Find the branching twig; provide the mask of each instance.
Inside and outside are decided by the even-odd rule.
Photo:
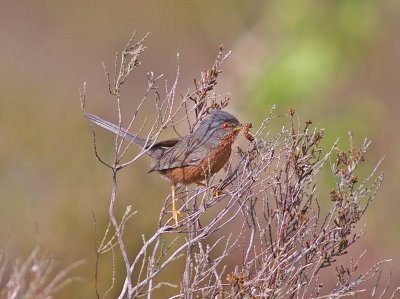
[[[355,228],[374,198],[382,182],[382,174],[378,174],[379,164],[360,184],[356,173],[370,143],[367,139],[358,150],[349,134],[350,144],[348,151],[340,149],[336,142],[330,150],[324,151],[321,145],[325,131],[312,127],[311,121],[302,124],[292,108],[287,115],[274,116],[274,106],[252,136],[245,130],[245,137],[252,141],[246,149],[239,149],[225,168],[222,179],[211,178],[206,185],[193,189],[186,189],[178,193],[183,203],[180,210],[186,214],[177,227],[173,227],[171,218],[166,213],[170,197],[166,198],[152,233],[146,237],[139,232],[129,236],[142,244],[137,252],[132,252],[126,245],[123,238],[125,223],[135,213],[127,212],[119,222],[114,212],[117,201],[117,175],[119,170],[129,166],[146,153],[149,147],[155,143],[163,130],[170,128],[177,132],[176,125],[185,122],[191,133],[211,109],[224,109],[229,103],[229,97],[216,95],[213,91],[223,63],[230,53],[225,54],[222,45],[211,69],[201,72],[199,80],[194,80],[195,89],[177,98],[177,87],[180,74],[179,57],[175,80],[171,87],[160,90],[158,84],[163,77],[148,73],[148,87],[128,122],[128,130],[133,127],[144,107],[153,99],[157,117],[152,121],[147,118],[138,131],[146,140],[146,146],[137,154],[130,157],[129,147],[120,136],[115,137],[113,161],[109,163],[97,154],[96,135],[93,130],[95,156],[99,161],[111,169],[113,186],[109,207],[110,224],[96,250],[98,259],[109,251],[122,257],[125,267],[125,279],[121,289],[116,290],[118,298],[152,297],[162,288],[176,288],[176,294],[172,298],[336,298],[364,292],[363,285],[378,273],[381,263],[375,265],[365,273],[357,274],[357,263],[349,266],[336,266],[336,257],[348,254],[349,248],[365,234],[363,226],[359,231]],[[121,88],[129,76],[140,64],[140,55],[146,47],[142,44],[148,35],[136,43],[131,39],[121,54],[117,56],[112,80],[104,65],[109,92],[115,97],[119,128],[123,122],[121,110]],[[317,196],[319,174],[329,162],[334,180],[333,190],[321,198]],[[178,259],[184,263],[178,289],[175,281],[159,281],[160,274],[177,263]],[[332,290],[323,285],[320,271],[335,271],[338,281]],[[287,125],[275,133],[267,127],[277,117],[287,119]],[[85,116],[85,84],[81,96],[82,109]],[[323,214],[319,201],[331,206],[329,211]],[[233,267],[228,264],[233,260],[237,261]],[[117,288],[113,281],[111,287]]]

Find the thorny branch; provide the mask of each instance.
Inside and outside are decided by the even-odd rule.
[[[358,149],[354,144],[350,133],[350,148],[342,151],[336,142],[326,153],[321,146],[325,131],[312,127],[311,120],[301,124],[292,108],[285,116],[288,126],[275,133],[266,128],[275,118],[274,107],[252,136],[249,123],[244,128],[244,135],[250,142],[246,149],[239,149],[224,170],[222,179],[211,178],[204,187],[180,190],[181,211],[185,214],[178,227],[172,227],[172,219],[166,212],[170,198],[166,198],[152,235],[146,237],[138,233],[136,237],[143,244],[137,252],[132,252],[126,246],[123,238],[125,222],[136,213],[129,207],[119,222],[115,214],[118,171],[132,164],[146,152],[146,147],[136,155],[127,157],[130,144],[124,143],[123,138],[116,136],[113,162],[107,162],[97,153],[96,134],[92,127],[96,159],[111,169],[113,186],[109,208],[110,223],[97,249],[96,267],[103,254],[121,255],[125,265],[125,280],[122,287],[115,285],[115,274],[110,288],[104,297],[114,289],[119,298],[153,297],[160,288],[175,288],[175,294],[172,298],[337,298],[364,291],[361,286],[377,274],[382,263],[378,263],[365,273],[357,274],[357,265],[337,265],[336,258],[348,253],[349,249],[366,231],[354,229],[375,197],[384,176],[379,171],[380,160],[369,176],[362,180],[357,177],[357,168],[363,162],[370,142],[366,140]],[[144,135],[149,146],[155,143],[161,132],[185,121],[191,133],[210,108],[224,109],[229,103],[229,97],[217,95],[213,90],[221,70],[221,65],[229,56],[221,45],[216,60],[210,69],[201,72],[199,80],[194,80],[194,90],[177,97],[177,86],[179,75],[179,55],[176,75],[173,85],[162,90],[158,86],[162,77],[148,72],[148,86],[136,109],[131,115],[127,128],[131,129],[143,107],[153,98],[157,116],[151,123],[147,118],[136,134]],[[134,35],[121,54],[116,55],[113,80],[104,66],[109,92],[115,97],[119,127],[123,123],[120,103],[122,87],[131,73],[140,65],[140,55],[144,50],[146,36],[134,44]],[[317,178],[326,164],[330,165],[334,186],[330,194],[318,194]],[[160,273],[181,261],[184,265],[179,283],[160,280]],[[337,282],[333,289],[326,288],[321,278],[322,271],[336,272]],[[84,88],[81,94],[82,111],[85,115],[86,92]],[[99,296],[97,276],[95,277],[96,292]],[[382,298],[388,291],[387,286],[382,293]],[[233,259],[237,262],[234,267],[230,266]]]

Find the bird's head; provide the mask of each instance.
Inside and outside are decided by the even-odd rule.
[[[196,132],[201,136],[216,138],[221,139],[232,134],[236,137],[242,128],[243,127],[236,117],[229,113],[218,109],[213,109],[209,115],[201,122]]]

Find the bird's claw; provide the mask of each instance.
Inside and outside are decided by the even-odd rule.
[[[214,199],[215,197],[219,197],[219,196],[223,195],[223,190],[217,187],[213,188],[213,195]]]

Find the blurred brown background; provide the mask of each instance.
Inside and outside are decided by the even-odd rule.
[[[400,219],[399,214],[400,140],[398,130],[400,126],[400,2],[395,0],[333,1],[303,0],[251,1],[150,1],[0,1],[0,169],[0,244],[14,255],[24,257],[38,244],[64,266],[78,259],[85,259],[88,263],[75,273],[87,280],[76,284],[59,294],[60,298],[93,298],[94,232],[91,211],[97,216],[99,233],[104,230],[108,215],[108,199],[111,185],[109,173],[93,157],[90,129],[80,114],[79,88],[87,81],[88,110],[112,119],[114,104],[108,95],[101,62],[112,68],[115,51],[120,51],[134,30],[141,36],[151,31],[141,69],[127,83],[126,107],[138,102],[144,88],[146,70],[164,74],[172,82],[176,67],[176,52],[180,53],[181,76],[178,89],[184,94],[201,71],[212,64],[220,43],[234,52],[226,63],[218,87],[218,92],[230,92],[232,97],[231,109],[241,119],[257,126],[273,105],[277,104],[279,112],[285,112],[289,106],[295,107],[302,120],[312,119],[315,125],[326,129],[328,144],[340,137],[346,141],[347,130],[352,130],[358,142],[367,137],[373,141],[366,168],[370,170],[381,156],[387,157],[384,163],[385,182],[364,220],[367,225],[367,234],[354,250],[354,256],[366,247],[366,264],[387,258],[393,258],[394,282],[400,283]],[[139,211],[127,230],[147,232],[154,225],[147,213],[156,212],[169,191],[168,184],[156,175],[148,175],[149,161],[145,158],[121,174],[118,210],[129,204]],[[111,270],[106,259],[102,265],[101,282],[107,287]],[[110,135],[104,135],[101,152],[111,158]]]

